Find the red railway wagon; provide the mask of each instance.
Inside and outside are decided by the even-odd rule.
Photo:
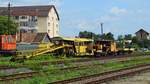
[[[16,51],[16,35],[0,35],[0,53],[3,54],[4,53],[5,54],[9,54],[9,53],[14,51],[15,49]]]

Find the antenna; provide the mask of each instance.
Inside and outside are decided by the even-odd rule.
[[[11,16],[10,12],[11,14],[10,9],[11,11],[10,5],[10,1],[8,4],[8,36],[10,33],[9,29],[10,31],[9,27],[10,29],[10,16]]]
[[[101,24],[101,35],[103,35],[103,23],[99,23]]]

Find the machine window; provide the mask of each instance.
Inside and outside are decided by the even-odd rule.
[[[7,41],[6,37],[2,38],[4,39],[3,42],[4,43],[8,42]]]
[[[0,36],[0,44],[2,40],[1,41],[2,38]]]
[[[8,43],[9,43],[13,42],[11,40],[11,36],[8,36]]]

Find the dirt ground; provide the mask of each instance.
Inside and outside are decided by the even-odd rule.
[[[125,77],[121,79],[116,80],[106,83],[103,84],[150,84],[150,70],[143,72],[139,74],[134,75],[136,76],[130,77]]]

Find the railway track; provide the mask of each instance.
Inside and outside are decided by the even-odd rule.
[[[27,78],[33,77],[35,74],[40,75],[40,72],[36,71],[35,72],[31,72],[23,73],[16,74],[5,76],[0,76],[0,81],[6,81],[17,80]],[[76,66],[63,68],[51,70],[54,71],[59,70],[63,71],[70,70],[79,70],[88,68],[92,66],[97,67],[95,66],[99,66],[106,63],[107,62],[104,62],[97,64],[83,65]],[[127,60],[124,59],[119,59],[121,60],[117,60],[117,62],[124,62],[128,60],[126,59]],[[5,67],[4,65],[4,69],[7,68],[5,69],[10,69],[8,68],[12,69],[12,67]],[[45,72],[49,72],[49,70],[47,71],[42,71]]]
[[[40,72],[36,71],[32,71],[34,72],[20,73],[6,76],[0,76],[0,81],[6,81],[17,80],[21,79],[30,78],[36,75],[40,75]],[[98,64],[94,64],[86,65],[82,65],[70,67],[63,68],[50,70],[45,71],[41,71],[45,73],[51,71],[51,72],[56,71],[58,70],[63,72],[68,70],[72,71],[73,70],[78,70],[85,69],[91,67],[96,67],[101,65],[105,63],[102,63]],[[66,79],[65,82],[63,80],[64,83],[61,83],[62,81],[54,82],[57,84],[66,84]],[[123,62],[128,60],[121,60],[117,62]],[[78,79],[77,77],[75,80],[76,80],[79,79],[78,80],[81,79],[81,78]],[[143,66],[148,66],[146,65],[140,65]],[[111,72],[107,72],[105,73],[109,73]],[[93,78],[95,76],[94,74]],[[83,80],[84,77],[82,77]],[[75,79],[71,79],[72,80],[74,80]],[[115,71],[110,71],[113,72]],[[150,66],[149,67],[150,69]]]
[[[107,60],[118,59],[126,59],[132,57],[130,58],[135,57],[137,56],[127,55],[119,55],[117,56],[110,56],[95,58],[82,59],[76,60],[71,60],[67,61],[61,60],[63,61],[53,61],[49,62],[49,61],[42,62],[39,64],[44,65],[55,64],[59,64],[72,63],[86,62],[97,61],[102,61],[103,59],[103,61]]]
[[[33,77],[35,74],[38,75],[40,75],[40,72],[36,71],[33,72],[21,73],[5,76],[0,76],[0,81],[6,81],[17,80],[27,78]],[[85,69],[91,67],[95,66],[93,67],[99,66],[103,64],[106,64],[104,63],[98,63],[100,64],[95,64],[85,65],[81,65],[70,67],[62,68],[58,69],[54,69],[50,71],[55,71],[59,70],[64,71],[71,70],[69,71],[74,70],[78,70]],[[118,62],[124,62],[128,60],[126,60],[118,60]],[[45,70],[47,71],[42,71],[44,72],[48,72],[51,70]],[[6,67],[6,69],[11,69],[13,68]]]
[[[113,80],[117,78],[119,78],[125,76],[132,75],[136,73],[141,72],[141,71],[150,69],[150,64],[146,64],[144,65],[140,65],[128,68],[118,70],[106,72],[98,74],[87,76],[76,78],[67,80],[59,81],[51,83],[48,84],[98,84],[103,83],[108,81]]]
[[[25,78],[33,77],[35,75],[39,73],[37,72],[29,72],[27,73],[22,73],[16,74],[5,76],[0,76],[0,81],[4,81],[17,80]]]
[[[123,58],[134,57],[136,56],[128,55],[119,55],[117,56],[108,56],[104,57],[92,58],[83,59],[73,60],[63,61],[65,60],[59,61],[54,61],[48,62],[50,61],[41,62],[40,64],[44,65],[53,64],[58,64],[71,63],[84,62],[92,61],[99,60],[105,60],[112,59]]]
[[[12,69],[18,68],[17,67],[5,66],[0,66],[0,70]]]

